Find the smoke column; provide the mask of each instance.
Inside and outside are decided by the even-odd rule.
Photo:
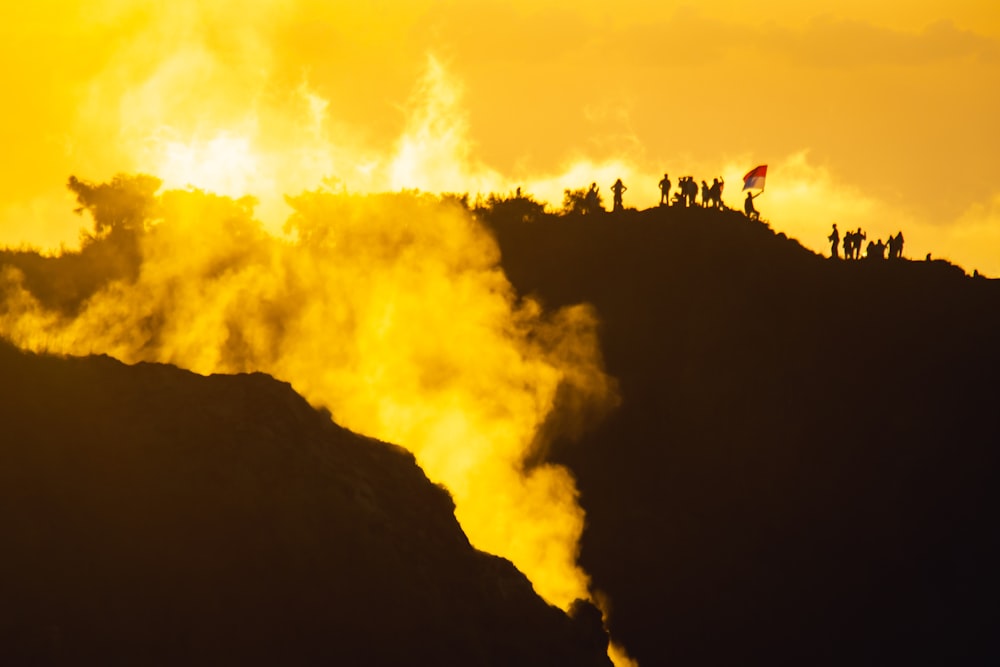
[[[314,93],[305,74],[278,95],[266,94],[268,80],[249,75],[236,81],[253,94],[234,95],[222,62],[201,34],[180,31],[187,17],[161,16],[162,35],[185,34],[175,51],[124,91],[115,82],[135,79],[130,59],[118,59],[90,89],[92,104],[81,108],[81,125],[112,136],[131,168],[161,177],[165,185],[139,238],[137,275],[109,280],[77,309],[60,308],[34,292],[18,270],[0,269],[0,334],[26,349],[64,354],[107,354],[128,362],[167,362],[200,373],[262,371],[286,381],[345,428],[410,448],[430,479],[447,487],[455,500],[457,517],[474,547],[511,559],[547,601],[567,610],[575,598],[592,599],[588,578],[576,563],[584,519],[574,481],[566,468],[537,462],[542,435],[559,435],[554,426],[597,417],[617,402],[614,381],[604,373],[596,331],[596,314],[586,304],[546,313],[541,304],[516,294],[500,269],[498,247],[486,229],[464,207],[418,191],[501,192],[514,185],[473,159],[459,102],[461,91],[432,56],[405,112],[407,120],[398,142],[382,151],[354,141],[329,115],[330,101]],[[557,199],[567,182],[555,176],[533,181]],[[250,29],[238,42],[238,52],[265,54]],[[118,99],[119,120],[108,117],[106,99]],[[603,180],[618,166],[593,165]],[[613,646],[619,666],[628,659]]]
[[[196,190],[166,192],[158,198],[159,221],[141,237],[141,264],[137,279],[110,282],[71,316],[43,305],[10,269],[4,274],[5,312],[0,318],[0,333],[25,348],[67,354],[107,353],[127,362],[152,361],[174,364],[200,373],[262,371],[288,381],[313,403],[327,407],[336,421],[353,430],[410,448],[431,479],[446,486],[455,498],[458,518],[475,547],[507,557],[528,575],[543,598],[566,609],[575,598],[590,598],[587,578],[575,563],[584,520],[573,480],[565,469],[551,465],[525,466],[543,422],[552,415],[558,394],[574,397],[564,403],[589,411],[606,409],[614,400],[613,382],[603,373],[592,311],[584,305],[546,314],[535,301],[518,299],[500,269],[497,244],[464,208],[429,196],[412,194],[346,195],[319,190],[288,198],[295,210],[288,223],[292,240],[269,235],[252,216],[249,203]]]

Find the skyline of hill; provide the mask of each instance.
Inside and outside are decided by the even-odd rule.
[[[493,219],[506,273],[520,293],[537,295],[548,307],[587,300],[602,317],[601,338],[608,372],[620,382],[622,406],[578,443],[556,442],[551,459],[567,465],[577,478],[588,521],[580,561],[613,603],[609,630],[641,664],[988,664],[1000,657],[990,611],[1000,584],[994,568],[1000,550],[998,473],[1000,466],[994,414],[1000,399],[1000,285],[940,261],[840,261],[820,256],[738,213],[687,209],[652,209],[588,220],[584,217],[532,224]]]

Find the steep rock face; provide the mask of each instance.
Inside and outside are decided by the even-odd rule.
[[[0,663],[9,664],[305,664],[608,665],[605,634],[586,607],[572,619],[538,599],[528,582],[508,561],[472,550],[455,519],[448,492],[430,483],[405,450],[346,432],[310,406],[288,386],[262,374],[202,377],[168,366],[145,364],[129,367],[105,357],[60,359],[26,354],[0,342],[0,526],[4,527],[0,579]]]
[[[1000,283],[967,275],[944,261],[836,261],[818,255],[733,211],[656,209],[619,215],[542,218],[533,223],[492,219],[506,273],[520,293],[536,293],[549,307],[585,301],[594,304],[602,321],[602,341],[608,372],[620,381],[622,407],[580,443],[557,443],[553,458],[571,467],[578,479],[588,520],[581,561],[612,602],[610,632],[643,664],[894,664],[929,661],[938,664],[991,664],[1000,659],[993,609],[1000,586],[996,565],[1000,552],[1000,430],[995,419],[1000,396]]]

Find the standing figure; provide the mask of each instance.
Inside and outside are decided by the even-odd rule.
[[[832,227],[832,231],[828,238],[831,243],[831,258],[839,258],[839,251],[838,246],[840,238],[836,223],[833,223]]]
[[[698,190],[697,184],[692,176],[688,176],[685,180],[684,185],[684,190],[686,201],[686,207],[692,207],[696,205],[696,201]]]
[[[659,183],[661,195],[660,205],[669,205],[669,196],[671,188],[671,183],[666,172]]]
[[[885,260],[886,245],[881,239],[878,239],[873,248],[874,252],[874,256],[876,259]]]
[[[611,187],[613,194],[613,211],[619,211],[623,210],[623,200],[622,195],[627,188],[619,177]]]
[[[599,189],[596,183],[592,183],[585,196],[585,211],[589,214],[595,214],[602,209],[601,208]]]
[[[753,199],[762,193],[757,193],[757,195],[748,192],[746,197],[744,206],[745,208],[745,215],[752,220],[759,220],[760,216],[759,211],[756,210],[753,203]],[[834,242],[834,246],[836,249],[836,242]]]
[[[713,183],[710,189],[710,197],[713,202],[714,207],[719,209],[723,208],[722,195],[722,191],[724,186],[724,182],[718,178],[714,178]]]

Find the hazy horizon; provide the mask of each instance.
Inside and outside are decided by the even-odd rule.
[[[604,194],[618,176],[629,186],[624,203],[641,209],[656,203],[659,176],[725,177],[727,205],[740,206],[741,175],[757,164],[769,164],[767,188],[757,207],[774,228],[823,253],[830,224],[865,229],[871,239],[904,231],[907,257],[922,258],[927,252],[988,275],[1000,275],[1000,189],[990,178],[991,160],[1000,144],[993,126],[1000,104],[988,85],[1000,71],[1000,17],[982,2],[917,2],[902,12],[865,3],[773,3],[761,8],[730,2],[703,5],[620,3],[612,10],[594,2],[480,3],[405,2],[378,7],[313,2],[197,5],[107,1],[94,3],[50,2],[18,7],[4,28],[5,86],[23,93],[5,112],[4,137],[9,157],[0,189],[0,244],[52,247],[77,244],[80,224],[64,185],[69,175],[100,182],[117,173],[152,172],[174,188],[190,185],[229,196],[253,195],[261,201],[257,212],[271,230],[279,229],[290,212],[282,199],[328,182],[356,193],[416,188],[433,192],[506,193],[518,187],[557,207],[563,190],[597,182]]]

